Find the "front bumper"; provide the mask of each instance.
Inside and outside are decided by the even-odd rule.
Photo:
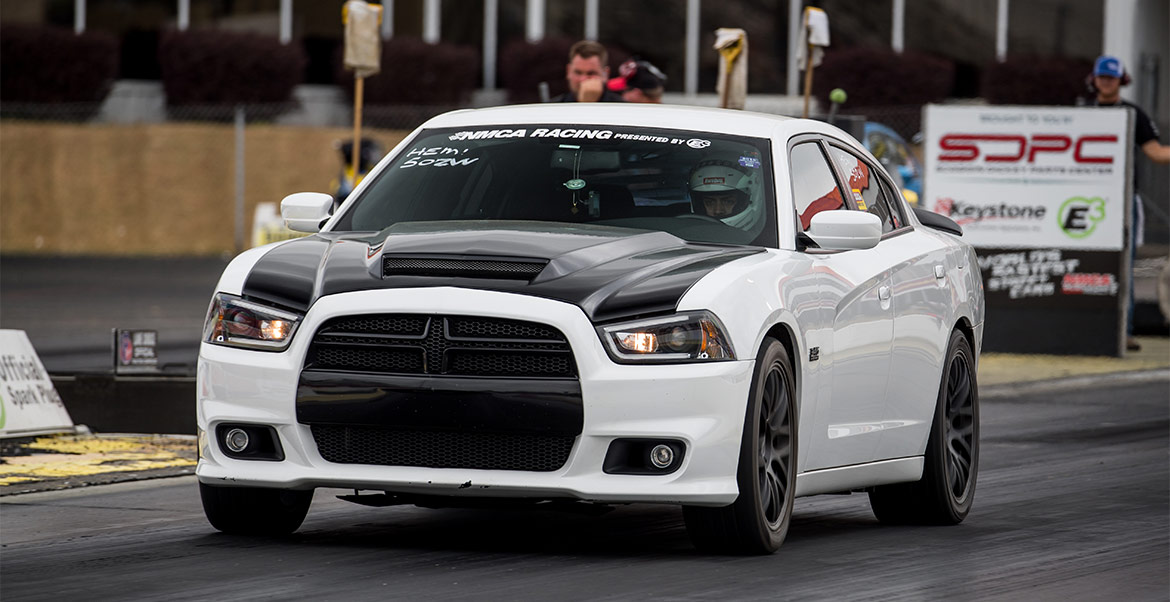
[[[203,433],[214,433],[218,424],[233,422],[265,424],[275,428],[284,451],[284,460],[273,462],[228,458],[213,437],[203,437],[197,475],[206,484],[293,488],[329,487],[414,494],[486,497],[563,498],[602,502],[641,502],[723,505],[735,500],[739,449],[754,360],[672,365],[618,365],[607,356],[592,324],[576,306],[556,301],[507,293],[451,288],[356,292],[324,297],[312,307],[287,350],[279,354],[203,344],[200,351],[197,394],[197,422]],[[579,377],[582,423],[564,466],[549,472],[345,464],[324,460],[308,425],[297,421],[297,386],[312,335],[323,322],[337,316],[379,313],[434,313],[483,316],[540,322],[560,329],[573,349]],[[602,465],[611,442],[618,438],[656,438],[681,440],[687,448],[679,469],[667,475],[621,475],[604,473]]]

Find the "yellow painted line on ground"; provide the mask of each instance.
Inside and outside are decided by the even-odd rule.
[[[50,452],[5,457],[0,465],[0,486],[62,478],[87,476],[108,473],[142,471],[163,468],[195,466],[195,440],[152,436],[56,436],[40,438],[24,446],[27,450]]]
[[[1027,382],[1072,377],[1133,371],[1162,369],[1170,367],[1170,339],[1163,337],[1138,337],[1142,347],[1140,351],[1128,352],[1122,357],[1064,356],[994,353],[986,353],[981,356],[979,370],[979,385],[988,385]]]

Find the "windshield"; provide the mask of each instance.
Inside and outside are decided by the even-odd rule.
[[[633,127],[525,125],[422,131],[345,212],[332,229],[336,231],[380,231],[402,223],[479,220],[535,221],[666,231],[688,241],[776,247],[777,234],[769,142],[765,139]]]

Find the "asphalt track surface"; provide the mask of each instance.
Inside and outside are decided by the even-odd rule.
[[[601,516],[508,510],[429,510],[412,507],[366,508],[335,500],[336,490],[319,490],[306,522],[295,535],[275,540],[217,534],[203,519],[193,476],[0,498],[3,546],[0,550],[0,597],[7,602],[22,600],[391,599],[749,599],[1164,600],[1170,597],[1170,382],[1160,375],[1156,380],[984,398],[981,403],[982,453],[975,507],[966,522],[956,527],[883,527],[872,517],[865,494],[798,499],[788,540],[777,554],[764,557],[706,556],[691,548],[677,507],[628,505]]]
[[[3,256],[0,260],[0,328],[25,330],[49,373],[108,372],[113,368],[112,333],[113,328],[154,330],[158,332],[159,367],[169,365],[180,370],[194,368],[203,324],[212,294],[227,261],[215,258],[128,258]]]

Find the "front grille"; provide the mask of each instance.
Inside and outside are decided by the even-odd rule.
[[[542,260],[444,258],[424,258],[387,255],[383,257],[383,277],[398,276],[426,276],[449,277],[491,278],[530,280],[544,268],[548,261]]]
[[[567,460],[575,438],[570,436],[529,435],[450,432],[408,431],[379,428],[326,425],[312,425],[311,429],[319,451],[324,459],[333,463],[354,464],[548,472],[561,468]]]
[[[500,377],[569,378],[576,376],[575,362],[568,342],[560,331],[548,325],[524,321],[482,317],[388,314],[344,317],[328,321],[318,330],[310,346],[304,369],[408,375],[443,375]]]

